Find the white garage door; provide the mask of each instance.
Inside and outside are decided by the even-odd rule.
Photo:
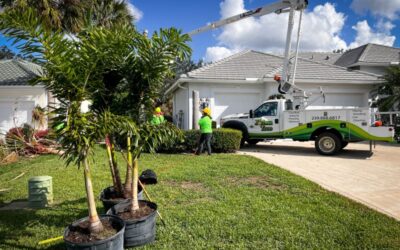
[[[215,100],[214,101],[213,120],[216,120],[219,125],[219,119],[225,116],[236,113],[247,113],[251,109],[255,109],[260,103],[260,93],[214,93]]]
[[[314,102],[311,106],[349,106],[366,107],[368,106],[368,102],[367,104],[364,97],[364,94],[360,93],[326,93],[325,96],[325,103],[323,103],[323,98],[319,98],[318,101]],[[313,98],[315,97],[311,97],[311,101]]]
[[[7,132],[11,128],[16,126],[20,126],[24,123],[31,123],[32,115],[32,111],[34,107],[34,101],[24,101],[16,102],[4,101],[0,101],[0,133],[3,134]]]

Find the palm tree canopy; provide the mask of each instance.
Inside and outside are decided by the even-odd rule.
[[[393,66],[388,68],[386,75],[384,76],[385,82],[378,87],[378,93],[381,97],[377,103],[380,111],[400,110],[400,66]]]
[[[76,34],[88,27],[96,27],[100,26],[108,28],[115,24],[132,24],[134,18],[130,13],[126,2],[118,0],[95,0],[91,1],[79,0],[17,0],[13,1],[7,0],[0,0],[0,6],[5,7],[5,12],[12,10],[17,11],[21,14],[25,12],[27,8],[31,8],[35,9],[43,24],[47,29],[54,30],[62,30],[67,32]]]

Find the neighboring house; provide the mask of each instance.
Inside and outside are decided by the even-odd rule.
[[[212,111],[213,120],[219,125],[220,118],[229,114],[245,112],[254,109],[270,96],[277,93],[278,83],[273,79],[275,74],[281,74],[283,61],[283,57],[255,51],[245,51],[200,68],[183,75],[167,90],[167,94],[173,94],[173,117],[176,124],[183,129],[190,129],[194,128],[193,110],[199,113],[200,107],[193,108],[193,91],[199,91],[200,101],[208,103]],[[299,58],[296,74],[296,85],[308,91],[316,93],[310,100],[314,106],[368,106],[369,93],[373,87],[381,82],[377,75],[358,71],[352,71],[342,67],[307,59]],[[326,96],[325,102],[318,95],[321,86]]]
[[[0,63],[0,133],[2,134],[6,133],[9,129],[16,126],[20,126],[24,123],[32,124],[32,111],[36,105],[45,108],[48,104],[48,94],[44,87],[39,85],[33,86],[29,85],[29,80],[41,73],[41,67],[33,63],[17,59],[12,59],[10,60],[1,60]]]
[[[334,64],[338,66],[345,67],[349,69],[363,71],[381,75],[381,76],[385,74],[388,67],[394,65],[399,65],[400,61],[400,48],[389,47],[387,46],[370,43],[345,52]]]

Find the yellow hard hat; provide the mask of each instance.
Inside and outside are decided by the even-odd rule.
[[[208,115],[211,115],[211,109],[207,107],[205,108],[204,108],[202,112]]]
[[[155,113],[161,113],[161,109],[162,108],[158,107],[155,109]]]

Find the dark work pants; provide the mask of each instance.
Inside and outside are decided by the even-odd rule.
[[[211,143],[212,133],[202,133],[200,139],[197,151],[196,150],[196,154],[201,154],[203,152],[204,144],[205,144],[207,149],[208,155],[211,155]]]

